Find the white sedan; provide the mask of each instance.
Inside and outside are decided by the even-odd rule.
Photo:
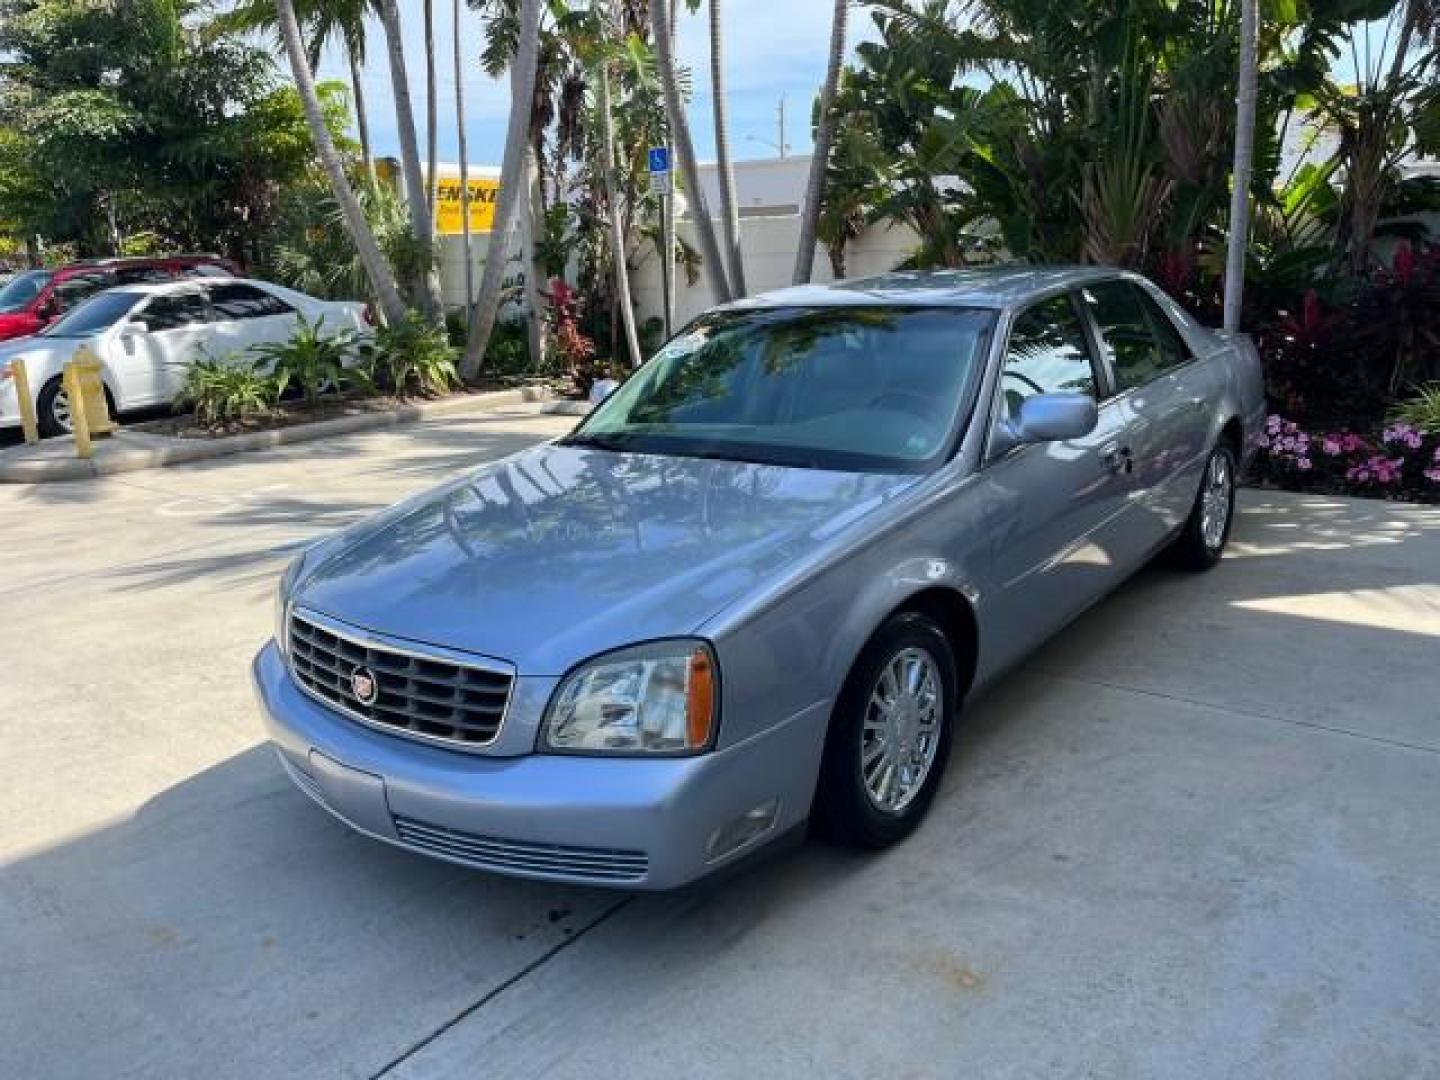
[[[367,308],[361,303],[324,301],[269,282],[234,280],[192,280],[115,288],[92,297],[37,335],[0,345],[0,428],[19,426],[20,416],[11,361],[23,360],[41,431],[48,436],[70,432],[69,406],[61,382],[63,367],[83,344],[99,357],[112,410],[119,413],[172,402],[185,380],[187,367],[202,358],[221,359],[266,343],[284,341],[294,333],[300,316],[321,324],[323,334],[369,330]]]

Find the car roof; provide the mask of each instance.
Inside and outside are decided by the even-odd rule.
[[[232,277],[187,277],[168,281],[127,283],[115,286],[113,291],[151,295],[182,291],[195,288],[222,285],[226,286],[239,284],[255,286],[272,292],[277,288],[270,283],[252,279]]]
[[[992,267],[922,271],[897,271],[870,277],[846,280],[831,284],[798,286],[765,293],[725,306],[729,310],[771,307],[810,306],[862,306],[878,304],[916,306],[947,306],[1001,309],[1020,305],[1033,298],[1056,290],[1128,275],[1113,267],[1072,265],[1056,266],[1009,265]]]

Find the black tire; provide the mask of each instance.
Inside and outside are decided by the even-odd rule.
[[[1226,442],[1221,442],[1212,452],[1206,464],[1190,515],[1170,548],[1170,561],[1179,568],[1194,571],[1208,570],[1217,564],[1223,556],[1233,521],[1238,468],[1233,448]],[[1207,496],[1212,500],[1208,503],[1210,514],[1223,506],[1223,521],[1217,533],[1212,518],[1207,526]],[[1224,492],[1218,496],[1215,487],[1217,469],[1224,469]]]
[[[68,421],[68,414],[57,414],[56,404],[62,400],[64,392],[61,378],[57,376],[45,383],[38,394],[36,404],[38,429],[43,437],[55,437],[71,434],[72,429]]]
[[[960,698],[957,670],[952,645],[936,622],[924,613],[900,611],[885,622],[868,643],[850,672],[832,715],[812,817],[819,832],[829,838],[854,847],[879,850],[908,836],[926,815],[940,785],[948,759]],[[884,742],[865,724],[872,711],[872,701],[889,666],[905,657],[915,657],[916,651],[929,657],[938,678],[941,697],[934,710],[938,717],[938,731],[934,735],[934,749],[912,795],[895,810],[881,808],[867,786],[861,756]]]

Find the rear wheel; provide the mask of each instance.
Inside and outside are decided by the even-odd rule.
[[[1207,570],[1220,561],[1229,537],[1233,516],[1237,470],[1234,450],[1223,441],[1211,453],[1189,518],[1173,545],[1171,553],[1175,562],[1184,569]]]
[[[904,839],[923,819],[938,789],[947,762],[953,724],[960,699],[954,654],[945,633],[926,614],[904,611],[886,621],[857,660],[837,703],[826,745],[815,809],[816,823],[830,837],[857,847],[880,848]]]

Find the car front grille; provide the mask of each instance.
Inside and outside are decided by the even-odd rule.
[[[586,880],[614,882],[633,882],[642,880],[648,872],[648,858],[644,852],[546,844],[496,838],[463,832],[402,817],[396,815],[394,822],[399,838],[410,847],[480,869],[542,875],[546,874]]]
[[[513,683],[513,672],[384,644],[294,612],[290,617],[288,646],[292,673],[302,689],[341,712],[380,730],[463,749],[477,749],[494,742],[504,718]],[[366,678],[373,680],[374,696],[357,694],[357,681],[362,687]]]

